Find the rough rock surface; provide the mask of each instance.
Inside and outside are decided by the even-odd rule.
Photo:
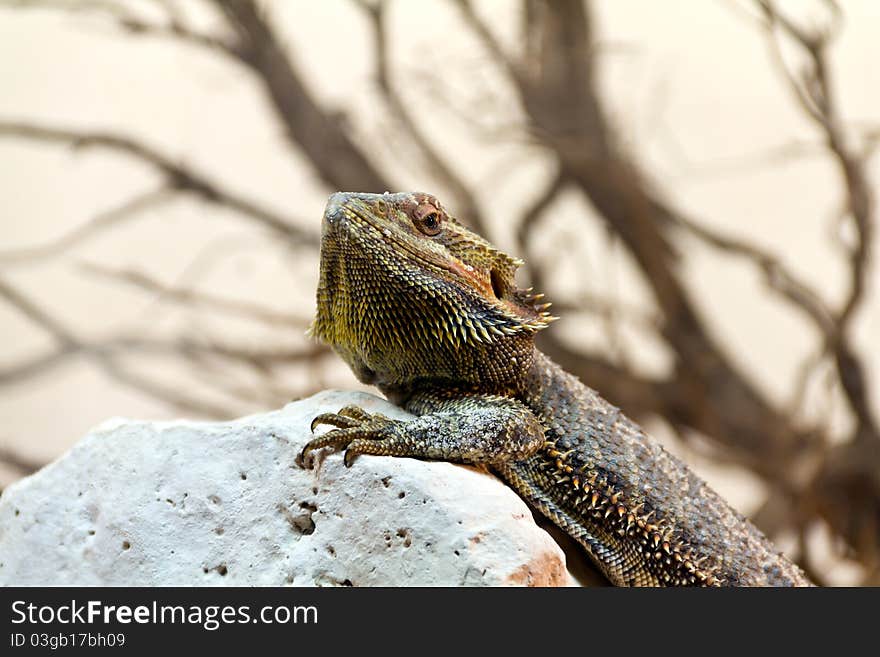
[[[304,471],[295,460],[308,437],[311,417],[353,403],[390,416],[407,417],[402,411],[374,395],[330,391],[288,405],[282,410],[225,423],[109,421],[99,426],[56,462],[9,487],[0,498],[0,585],[568,585],[563,553],[546,532],[536,526],[528,507],[497,479],[469,467],[363,455],[347,470],[339,453],[318,452],[316,469]]]

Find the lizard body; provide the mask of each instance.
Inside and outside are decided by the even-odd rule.
[[[622,413],[535,348],[534,335],[554,320],[539,296],[516,286],[513,275],[522,262],[500,251],[453,219],[431,194],[364,194],[339,192],[330,197],[322,223],[321,268],[313,335],[330,344],[363,382],[375,385],[390,399],[419,417],[405,422],[350,407],[316,417],[312,425],[329,424],[336,428],[310,441],[302,454],[324,447],[344,448],[347,466],[358,453],[403,456],[477,464],[494,471],[534,507],[579,542],[600,570],[616,585],[810,586],[802,571],[777,551],[760,531],[734,510],[681,462]]]

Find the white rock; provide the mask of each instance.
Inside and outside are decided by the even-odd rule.
[[[372,394],[328,392],[289,405],[282,410],[225,423],[109,421],[98,427],[56,462],[9,487],[0,498],[0,585],[507,585],[567,585],[564,555],[548,534],[536,526],[527,505],[495,478],[478,470],[450,464],[382,457],[360,456],[349,470],[343,466],[341,453],[318,453],[316,469],[304,470],[294,462],[303,444],[310,438],[309,424],[314,415],[354,403],[390,416],[407,417],[405,413]]]

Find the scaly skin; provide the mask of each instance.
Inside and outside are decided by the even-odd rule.
[[[336,428],[310,441],[302,455],[324,446],[344,449],[347,466],[357,454],[404,456],[483,465],[499,475],[533,506],[577,540],[610,581],[617,585],[810,586],[801,570],[776,551],[766,537],[630,419],[534,348],[534,335],[553,320],[539,296],[516,287],[513,276],[521,262],[501,252],[451,218],[434,197],[423,193],[377,194],[338,193],[331,196],[324,215],[317,316],[311,332],[334,347],[361,381],[378,386],[387,397],[419,417],[406,423],[351,407],[316,417],[312,425],[329,424]]]

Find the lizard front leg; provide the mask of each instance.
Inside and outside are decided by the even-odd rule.
[[[304,448],[302,454],[303,461],[310,451],[325,447],[345,448],[345,465],[350,466],[355,456],[365,454],[409,457],[483,465],[525,459],[539,449],[544,443],[544,428],[536,416],[523,404],[513,399],[492,395],[435,391],[415,393],[403,407],[420,416],[410,421],[395,420],[380,414],[370,414],[355,406],[344,407],[339,413],[318,415],[313,421],[312,429],[321,424],[329,424],[336,428],[310,441]]]

